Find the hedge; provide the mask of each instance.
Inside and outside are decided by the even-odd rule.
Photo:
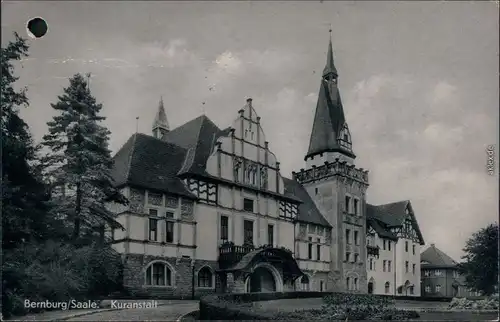
[[[257,301],[264,301],[284,299],[313,298],[323,298],[332,295],[345,295],[349,293],[331,292],[276,292],[274,293],[244,293],[232,294],[210,295],[201,298],[199,305],[200,316],[201,320],[209,320],[213,319],[218,320],[222,319],[233,320],[268,320],[273,319],[273,315],[261,312],[257,313],[251,307],[245,308],[244,303],[249,303]],[[403,297],[380,295],[372,295],[381,298],[386,298],[389,300],[421,300],[424,298],[416,297]],[[433,301],[448,301],[451,299],[445,298],[427,298],[424,300]],[[368,296],[366,293],[362,296]]]

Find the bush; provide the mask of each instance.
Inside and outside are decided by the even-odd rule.
[[[89,299],[94,300],[113,292],[121,290],[122,263],[119,255],[107,246],[103,247],[92,245],[79,248],[74,246],[53,241],[48,241],[43,244],[27,244],[4,253],[3,265],[2,312],[5,317],[39,311],[35,309],[27,310],[24,306],[24,300],[37,301],[66,301],[70,299]]]
[[[414,311],[397,310],[394,306],[394,301],[390,298],[381,296],[364,294],[357,294],[340,293],[330,295],[324,298],[325,305],[322,310],[324,320],[404,320],[418,317],[418,313]]]
[[[472,300],[465,298],[453,298],[449,305],[448,309],[453,310],[497,310],[499,307],[499,302],[498,296],[491,296],[485,299],[477,300]]]

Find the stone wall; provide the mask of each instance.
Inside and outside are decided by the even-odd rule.
[[[195,260],[194,262],[189,258],[175,258],[161,257],[133,254],[129,254],[124,259],[124,286],[130,290],[159,299],[191,299],[193,295],[197,298],[206,295],[214,293],[216,281],[215,277],[216,261]],[[172,282],[172,286],[145,286],[145,271],[148,264],[156,260],[160,260],[168,263],[173,269]],[[204,266],[210,267],[213,276],[211,288],[202,288],[198,287],[197,272]],[[194,295],[193,292],[193,283],[194,285]]]

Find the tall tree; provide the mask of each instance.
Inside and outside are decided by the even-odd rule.
[[[467,286],[473,290],[481,292],[486,295],[491,295],[497,291],[499,274],[498,269],[498,259],[499,225],[496,223],[481,229],[475,233],[468,239],[464,248],[465,255],[461,258],[465,261],[459,264],[459,271],[465,276]]]
[[[51,150],[43,160],[46,168],[46,173],[50,178],[54,187],[61,187],[66,192],[62,197],[57,209],[59,213],[66,215],[73,223],[73,231],[72,238],[75,240],[79,238],[83,229],[88,232],[102,227],[106,224],[116,228],[123,228],[115,219],[115,215],[106,208],[106,202],[128,203],[126,199],[114,186],[110,171],[113,163],[108,145],[110,131],[100,123],[106,118],[99,115],[103,104],[98,104],[93,96],[83,75],[77,74],[70,79],[70,85],[65,88],[57,103],[51,104],[52,108],[59,112],[48,124],[48,133],[43,138],[42,144]]]
[[[26,94],[26,88],[17,91],[13,86],[18,79],[14,74],[14,63],[28,56],[28,44],[15,32],[15,40],[10,42],[5,48],[1,48],[1,102],[2,186],[2,245],[4,249],[9,249],[20,243],[28,241],[32,239],[47,238],[46,217],[48,195],[45,186],[33,166],[37,150],[34,145],[28,126],[19,115],[19,107],[28,107],[29,103]]]

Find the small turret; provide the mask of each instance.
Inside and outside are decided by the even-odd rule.
[[[169,126],[165,110],[164,107],[163,100],[161,97],[159,104],[157,113],[154,120],[152,128],[154,138],[155,137],[161,139],[165,134],[169,132]]]

